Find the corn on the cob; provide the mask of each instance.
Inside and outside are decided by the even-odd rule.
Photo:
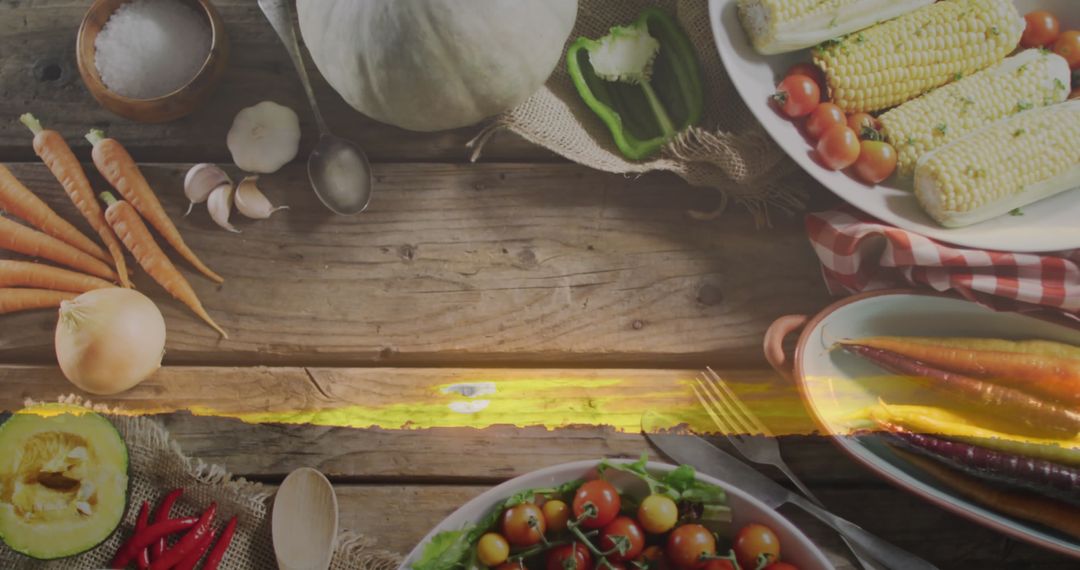
[[[778,54],[808,48],[827,40],[862,30],[875,24],[901,15],[932,3],[935,0],[738,0],[738,9],[740,20],[757,51],[766,55]]]
[[[960,227],[980,222],[1004,214],[1031,203],[1080,186],[1080,99],[1020,113],[1008,119],[1000,121],[923,156],[917,166],[915,176],[915,193],[923,209],[942,225],[948,227]]]
[[[897,18],[852,35],[820,45],[814,49],[814,62],[825,71],[832,100],[847,112],[872,112],[895,106],[917,97],[930,90],[971,74],[1001,61],[1016,47],[1025,27],[1024,20],[1010,0],[943,0]]]
[[[1065,59],[1048,51],[1030,49],[1006,60],[1000,64],[940,88],[891,110],[881,115],[882,132],[886,139],[897,150],[900,175],[908,176],[912,173],[919,158],[923,154],[1024,109],[1052,105],[1067,100],[1071,79],[1069,65]]]

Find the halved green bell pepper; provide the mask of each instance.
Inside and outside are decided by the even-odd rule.
[[[581,37],[573,42],[567,51],[567,66],[570,77],[583,100],[609,129],[619,150],[629,159],[640,160],[653,155],[680,132],[700,121],[703,111],[704,95],[697,58],[689,40],[677,22],[661,8],[647,8],[629,27],[642,27],[661,45],[652,66],[651,78],[639,84],[620,81],[608,81],[598,76],[592,67],[589,52],[598,48],[602,41]],[[619,34],[622,28],[612,28],[612,35]]]

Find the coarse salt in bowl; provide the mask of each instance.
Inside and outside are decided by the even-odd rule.
[[[181,88],[197,75],[210,53],[211,35],[209,22],[191,6],[177,0],[135,0],[121,6],[111,16],[95,40],[95,66],[104,84],[112,91],[122,96],[137,99],[151,99],[164,96]]]
[[[189,114],[206,99],[223,74],[228,54],[228,46],[220,16],[209,0],[95,0],[82,21],[77,42],[77,55],[79,71],[91,94],[106,108],[121,116],[143,122],[165,122]]]

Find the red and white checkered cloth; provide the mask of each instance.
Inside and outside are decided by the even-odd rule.
[[[807,215],[805,222],[809,238],[822,263],[825,281],[832,295],[840,295],[907,285],[919,287],[928,286],[938,291],[953,291],[968,299],[998,310],[1029,311],[1048,309],[1062,312],[1075,319],[1080,319],[1080,250],[1051,254],[1023,254],[960,248],[943,244],[917,234],[888,225],[849,206]]]

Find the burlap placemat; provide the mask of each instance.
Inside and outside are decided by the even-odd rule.
[[[36,561],[17,554],[0,544],[0,568],[5,570],[26,569],[89,569],[106,568],[119,547],[132,533],[140,505],[145,499],[155,506],[170,489],[181,487],[186,491],[173,510],[174,516],[196,515],[214,501],[218,504],[217,528],[234,515],[238,515],[238,525],[231,545],[219,568],[225,570],[272,570],[277,568],[271,537],[271,518],[272,492],[258,484],[234,477],[223,468],[184,456],[178,445],[158,422],[146,417],[117,415],[114,410],[92,405],[75,397],[62,399],[62,403],[85,405],[107,416],[117,428],[127,446],[129,454],[129,506],[119,530],[101,545],[79,556],[47,562]],[[398,568],[402,559],[395,554],[377,549],[370,538],[346,531],[339,535],[336,551],[331,566],[332,570],[390,570]]]
[[[770,206],[789,212],[803,208],[808,179],[769,137],[742,101],[722,64],[713,38],[706,0],[580,0],[577,21],[570,40],[582,36],[595,38],[605,35],[611,27],[632,22],[644,8],[656,4],[674,15],[683,27],[696,50],[705,88],[705,108],[702,124],[687,131],[655,158],[639,162],[628,161],[619,153],[607,128],[582,101],[566,71],[565,62],[560,63],[546,85],[521,105],[499,116],[470,143],[474,161],[479,157],[484,145],[496,131],[506,129],[575,162],[606,172],[634,174],[660,170],[673,172],[694,185],[716,188],[723,197],[721,210],[729,199],[748,208],[761,223],[766,223]]]

